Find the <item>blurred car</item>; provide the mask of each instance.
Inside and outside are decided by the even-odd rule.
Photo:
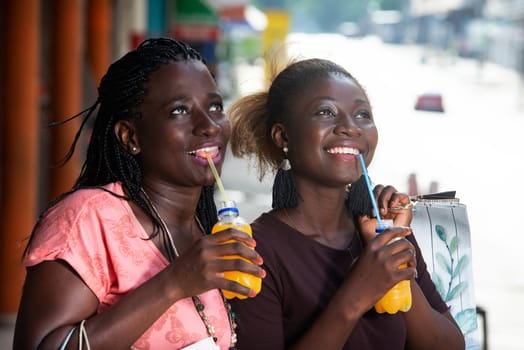
[[[339,25],[338,29],[339,33],[349,38],[356,38],[361,36],[362,35],[360,27],[357,23],[353,22],[344,22]]]
[[[444,112],[444,108],[442,95],[439,93],[431,93],[427,92],[422,94],[417,97],[415,105],[415,110],[427,111],[440,112]]]

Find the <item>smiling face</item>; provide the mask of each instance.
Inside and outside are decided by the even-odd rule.
[[[294,98],[289,106],[288,115],[283,122],[284,135],[287,140],[288,154],[296,180],[303,180],[317,182],[329,186],[338,187],[356,181],[362,173],[358,161],[358,152],[363,154],[368,165],[371,161],[378,141],[377,130],[372,118],[371,108],[366,95],[355,81],[347,76],[337,73],[331,73],[311,81],[298,98]]]
[[[190,187],[195,186],[212,185],[215,181],[206,158],[208,153],[220,171],[231,130],[229,123],[223,111],[223,102],[214,80],[205,65],[201,61],[190,60],[167,63],[151,74],[145,86],[146,92],[143,102],[138,108],[143,118],[132,121],[135,135],[133,140],[143,171],[143,178]]]

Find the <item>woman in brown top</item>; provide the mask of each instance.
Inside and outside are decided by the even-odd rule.
[[[256,156],[261,174],[278,169],[273,190],[273,210],[260,216],[253,224],[253,233],[267,273],[261,292],[256,298],[235,301],[233,307],[238,319],[239,349],[406,349],[464,349],[464,338],[432,282],[418,246],[409,226],[412,216],[411,210],[390,210],[409,204],[409,197],[396,191],[392,186],[376,186],[374,190],[381,217],[394,220],[394,227],[376,236],[377,222],[370,211],[371,206],[362,202],[368,194],[358,191],[362,171],[358,161],[358,154],[363,154],[367,166],[371,162],[378,140],[369,100],[363,88],[353,76],[341,67],[327,60],[309,59],[291,64],[276,76],[267,92],[256,93],[240,99],[230,109],[233,132],[230,146],[235,156]],[[401,280],[411,280],[412,306],[409,312],[378,314],[372,306],[390,289]],[[407,269],[397,269],[402,263],[407,263]],[[347,184],[353,185],[348,195]]]

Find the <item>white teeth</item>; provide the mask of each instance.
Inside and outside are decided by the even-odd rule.
[[[331,154],[349,154],[358,155],[359,153],[359,151],[357,149],[349,147],[336,147],[328,149],[327,148],[327,152]]]
[[[211,147],[206,147],[188,152],[190,155],[194,155],[202,153],[211,153],[219,151],[217,146],[213,146]]]

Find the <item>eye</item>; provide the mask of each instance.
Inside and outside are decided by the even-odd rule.
[[[188,113],[188,108],[185,106],[176,106],[170,113],[171,115],[175,115],[176,116],[186,114]]]
[[[212,103],[212,105],[210,107],[210,112],[223,112],[224,110],[222,102],[214,102],[216,103]]]
[[[372,116],[370,112],[368,111],[362,110],[364,111],[359,111],[355,116],[356,119],[372,119]]]
[[[337,113],[336,110],[330,107],[321,107],[316,113],[316,115],[328,117],[336,117]]]

